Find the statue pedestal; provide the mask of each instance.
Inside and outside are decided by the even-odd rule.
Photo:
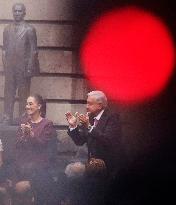
[[[19,127],[15,126],[11,126],[0,124],[0,139],[1,139],[4,151],[3,154],[4,160],[13,160],[14,158],[14,153],[15,143],[17,128]]]

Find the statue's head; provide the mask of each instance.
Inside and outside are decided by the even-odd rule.
[[[25,15],[26,15],[26,8],[23,3],[17,3],[13,5],[12,9],[14,20],[17,22],[19,22],[23,20]]]

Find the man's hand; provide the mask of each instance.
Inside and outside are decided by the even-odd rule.
[[[83,115],[85,114],[78,114],[78,118],[80,123],[87,128],[88,128],[89,124],[90,124],[89,121],[89,117],[88,112],[87,114]]]
[[[65,115],[70,127],[73,128],[75,128],[77,125],[77,119],[71,112],[67,112]]]

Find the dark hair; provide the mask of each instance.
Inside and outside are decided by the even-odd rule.
[[[105,163],[104,160],[96,158],[90,158],[88,162],[85,165],[85,175],[91,177],[100,177],[98,178],[105,177],[107,174],[107,168]]]
[[[37,103],[41,105],[40,111],[41,113],[41,117],[45,117],[46,115],[46,102],[42,97],[42,96],[38,94],[33,94],[35,95],[29,95],[32,97],[37,101]]]

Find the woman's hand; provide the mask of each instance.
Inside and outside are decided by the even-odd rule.
[[[33,137],[33,134],[31,125],[28,123],[26,124],[21,124],[21,129],[24,136],[29,136]]]

